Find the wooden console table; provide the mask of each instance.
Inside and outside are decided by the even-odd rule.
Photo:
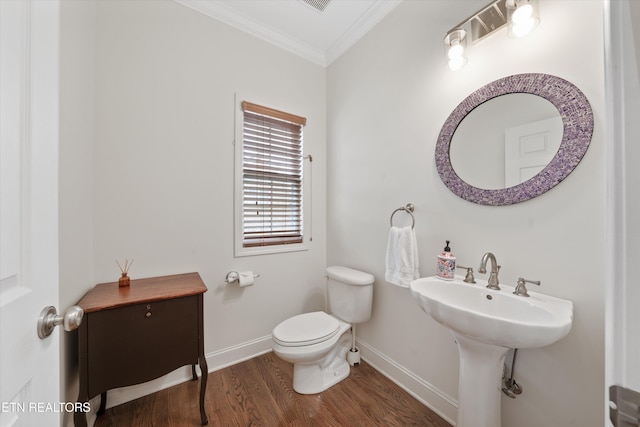
[[[80,386],[78,402],[86,402],[99,394],[102,398],[98,416],[105,412],[107,392],[110,389],[142,383],[157,378],[185,365],[191,365],[193,379],[198,380],[194,364],[199,363],[201,372],[199,404],[202,425],[206,425],[208,421],[204,406],[208,369],[204,354],[203,313],[203,295],[207,290],[198,272],[177,275],[131,280],[129,287],[119,287],[118,282],[98,284],[77,303],[86,312],[79,328],[78,350],[79,354]],[[74,416],[75,426],[86,427],[86,414],[77,410]]]

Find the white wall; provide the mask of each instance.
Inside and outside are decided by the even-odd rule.
[[[94,47],[95,3],[81,0],[67,0],[60,3],[61,30],[60,39],[60,109],[59,186],[59,302],[58,312],[75,304],[93,284],[93,259],[92,255],[93,235],[93,196],[92,159],[93,155]],[[61,333],[61,395],[65,401],[74,402],[78,398],[77,333]],[[64,413],[63,425],[72,425],[72,414]]]
[[[93,262],[95,283],[116,281],[120,274],[114,260],[135,259],[130,275],[133,279],[195,271],[199,272],[208,288],[204,301],[205,347],[210,369],[271,348],[270,332],[277,323],[291,315],[324,307],[324,269],[326,264],[325,221],[325,148],[326,70],[174,2],[104,1],[97,4],[93,170]],[[233,244],[234,204],[234,91],[242,94],[250,100],[306,117],[305,154],[313,154],[313,238],[308,251],[274,255],[234,258]],[[254,286],[242,289],[224,284],[226,273],[232,270],[251,270],[260,275]]]
[[[448,29],[483,6],[485,2],[405,1],[328,69],[328,185],[328,262],[352,266],[376,274],[373,319],[357,329],[364,357],[388,372],[446,417],[455,420],[458,374],[458,354],[452,336],[417,307],[407,290],[384,283],[384,254],[391,211],[410,202],[414,203],[422,276],[434,275],[436,256],[448,238],[460,264],[477,267],[483,252],[493,251],[502,267],[500,281],[513,285],[519,276],[542,281],[540,292],[574,301],[574,326],[567,338],[547,348],[519,351],[515,377],[525,390],[516,400],[502,398],[503,426],[602,426],[604,373],[603,368],[603,280],[605,187],[604,182],[604,101],[602,1],[540,1],[541,22],[535,33],[523,40],[507,39],[504,29],[470,49],[466,67],[455,73],[446,70],[441,40]],[[438,133],[447,116],[466,95],[497,78],[524,72],[550,73],[571,81],[587,95],[595,114],[595,128],[591,146],[575,171],[557,187],[534,200],[506,207],[489,207],[472,204],[456,197],[441,183],[434,164],[434,150]]]

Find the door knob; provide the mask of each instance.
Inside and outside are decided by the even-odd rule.
[[[39,317],[37,326],[38,336],[42,339],[48,337],[56,326],[63,325],[64,331],[71,331],[77,329],[81,324],[84,312],[82,308],[78,306],[72,306],[65,311],[63,315],[58,315],[55,307],[49,306],[43,309]]]

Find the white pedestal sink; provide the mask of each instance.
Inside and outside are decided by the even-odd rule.
[[[501,379],[505,355],[510,348],[533,348],[547,346],[565,337],[572,328],[573,302],[530,291],[530,297],[513,295],[514,287],[502,285],[499,291],[486,288],[486,282],[479,280],[477,284],[467,284],[458,276],[452,281],[444,281],[436,277],[428,277],[415,280],[410,285],[411,294],[423,310],[435,320],[452,331],[459,349],[460,361],[458,421],[455,427],[500,427],[500,401]]]

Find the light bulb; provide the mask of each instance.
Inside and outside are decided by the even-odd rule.
[[[535,29],[539,22],[537,11],[536,0],[519,0],[507,4],[508,10],[509,29],[508,34],[511,37],[524,37]]]
[[[450,47],[448,51],[448,55],[449,59],[459,58],[459,57],[463,56],[464,50],[463,46],[459,44],[455,44]]]
[[[528,21],[532,18],[533,10],[533,6],[529,4],[525,4],[520,6],[514,11],[512,16],[512,20],[515,25],[519,25]]]
[[[466,58],[462,56],[458,56],[460,57],[451,58],[448,62],[448,66],[450,70],[455,71],[456,71],[462,68],[466,63]]]
[[[466,30],[459,28],[449,31],[444,39],[445,54],[447,61],[448,68],[453,71],[460,69],[466,64],[467,60],[465,56],[466,36]]]
[[[515,23],[511,30],[512,35],[516,37],[524,37],[532,31],[535,26],[536,22],[534,18],[530,18],[523,22]]]

